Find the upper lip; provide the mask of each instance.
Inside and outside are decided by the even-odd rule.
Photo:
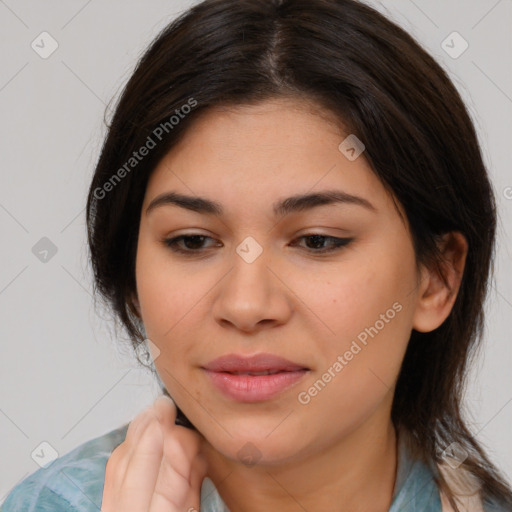
[[[208,370],[218,372],[259,372],[268,370],[273,371],[294,371],[308,369],[304,366],[275,355],[267,353],[262,353],[251,356],[246,356],[238,354],[226,354],[211,361],[203,367]]]

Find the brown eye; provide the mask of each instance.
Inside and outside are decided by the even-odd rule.
[[[212,238],[204,235],[181,235],[177,237],[163,240],[163,243],[172,250],[176,252],[187,254],[200,253],[204,248],[203,244],[206,239],[214,240]],[[181,241],[184,245],[179,245]]]
[[[296,240],[308,240],[306,249],[311,252],[321,254],[334,252],[349,244],[349,243],[353,241],[353,238],[339,238],[325,235],[317,234],[309,234],[301,237]],[[325,248],[325,241],[330,241],[330,247]]]
[[[331,253],[341,249],[353,241],[353,238],[340,238],[318,234],[308,234],[295,240],[307,240],[305,250],[314,254],[322,254]],[[209,248],[204,246],[205,240],[214,240],[210,237],[203,235],[191,234],[193,235],[181,235],[176,237],[163,240],[163,243],[173,251],[179,253],[192,256],[196,254],[200,254]],[[217,247],[222,244],[216,244]],[[326,242],[330,243],[326,246]]]

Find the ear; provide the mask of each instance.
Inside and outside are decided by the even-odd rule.
[[[422,267],[422,272],[420,290],[418,296],[418,301],[413,319],[413,328],[420,332],[430,332],[440,326],[449,315],[455,302],[462,278],[468,249],[467,239],[460,232],[449,232],[443,236],[438,246],[443,255],[443,259],[440,263],[441,269],[447,283],[445,283],[435,265],[430,268]]]

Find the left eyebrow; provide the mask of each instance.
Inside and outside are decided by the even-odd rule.
[[[275,216],[282,217],[291,213],[308,210],[321,206],[333,204],[344,204],[361,206],[373,212],[377,211],[374,205],[370,203],[367,199],[338,190],[328,190],[309,194],[301,194],[289,197],[279,201],[273,205],[273,211]],[[171,191],[162,194],[153,199],[146,210],[146,216],[155,208],[166,205],[173,205],[199,213],[218,216],[224,215],[224,210],[221,204],[212,200],[206,198],[195,196],[190,196]]]

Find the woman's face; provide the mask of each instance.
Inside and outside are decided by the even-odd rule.
[[[233,461],[251,458],[270,463],[291,462],[330,447],[366,425],[387,427],[395,383],[414,322],[420,287],[411,237],[392,200],[363,157],[340,145],[348,135],[298,102],[272,100],[250,107],[210,110],[194,124],[180,143],[162,160],[149,179],[142,210],[136,263],[137,303],[149,339],[160,350],[154,364],[170,395],[214,449]],[[232,376],[221,390],[203,367],[218,357],[230,354],[248,355],[273,354],[307,369],[275,378]],[[171,192],[216,203],[221,213],[192,202],[188,207],[166,200],[145,212],[156,197]],[[350,201],[296,201],[286,199],[318,193],[348,194],[362,199]],[[164,241],[185,235],[197,238],[179,239],[172,246]],[[343,245],[336,247],[336,239],[347,240]]]

